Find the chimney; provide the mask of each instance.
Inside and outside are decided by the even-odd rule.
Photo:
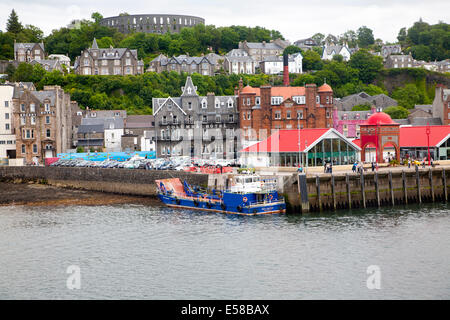
[[[283,57],[283,85],[285,86],[289,86],[290,83],[289,78],[289,73],[288,58],[288,54],[284,54]]]
[[[239,83],[239,90],[240,92],[243,88],[243,82],[242,78],[240,78]]]

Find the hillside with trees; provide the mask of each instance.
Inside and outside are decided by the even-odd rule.
[[[44,41],[48,53],[66,53],[73,59],[83,50],[90,46],[94,37],[100,47],[127,47],[138,50],[138,56],[148,62],[159,53],[169,55],[186,54],[196,55],[213,51],[221,54],[237,47],[239,42],[244,40],[259,42],[283,37],[279,32],[259,27],[252,28],[239,26],[221,27],[198,25],[192,28],[185,28],[178,34],[167,34],[163,35],[139,33],[124,35],[111,28],[100,26],[101,14],[97,13],[92,14],[92,21],[81,21],[79,28],[60,28],[44,38],[42,31],[31,25],[23,27],[13,10],[8,20],[6,32],[0,34],[0,59],[12,59],[14,39],[21,42],[35,42]],[[370,95],[387,94],[398,101],[400,107],[387,110],[397,117],[405,117],[415,104],[430,104],[434,97],[434,86],[438,82],[450,85],[450,76],[416,68],[396,69],[384,69],[381,57],[373,55],[370,51],[380,45],[380,39],[374,39],[372,30],[364,26],[355,31],[349,31],[337,37],[318,33],[312,37],[318,42],[333,41],[363,48],[351,56],[349,62],[343,61],[342,56],[336,56],[330,61],[321,60],[321,48],[317,47],[302,53],[304,74],[290,75],[291,85],[302,86],[308,83],[314,83],[320,86],[325,82],[331,85],[337,98],[364,91]],[[38,64],[33,66],[23,63],[16,68],[9,67],[7,71],[9,81],[33,81],[39,90],[45,85],[60,85],[83,107],[102,109],[125,109],[131,114],[148,114],[152,112],[152,97],[177,96],[181,94],[180,89],[184,84],[187,74],[167,73],[147,73],[137,76],[84,76],[72,74],[62,74],[57,71],[47,72]],[[262,74],[250,75],[232,75],[220,74],[213,77],[193,74],[192,77],[201,96],[213,91],[217,95],[232,95],[242,76],[245,85],[260,86],[265,84],[282,85],[282,77]],[[422,45],[427,33],[431,34],[430,43],[437,43],[429,52],[439,52],[441,47],[447,50],[444,56],[448,57],[448,42],[439,44],[433,39],[439,35],[445,40],[449,25],[442,23],[432,26],[420,21],[405,32],[405,38],[398,37],[401,43],[411,49]],[[298,47],[290,46],[285,49],[287,53],[302,52]],[[367,106],[358,106],[362,110]]]

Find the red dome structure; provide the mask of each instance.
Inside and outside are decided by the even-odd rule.
[[[318,88],[318,92],[333,92],[332,87],[327,84],[326,83],[324,84]]]
[[[399,161],[400,159],[399,136],[400,132],[399,128],[400,124],[393,121],[389,115],[383,112],[379,112],[370,116],[365,122],[360,125],[360,139],[362,148],[361,155],[361,159],[364,163],[366,157],[365,153],[367,147],[375,147],[376,157],[376,161],[380,163],[384,162],[383,153],[384,147],[393,146],[395,150],[395,159]]]
[[[379,113],[375,113],[369,117],[367,121],[363,124],[373,125],[377,125],[378,124],[382,125],[391,124],[396,124],[389,115],[383,112],[377,112]]]

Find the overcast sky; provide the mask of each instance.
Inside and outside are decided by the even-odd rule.
[[[131,14],[177,14],[194,15],[204,18],[207,24],[218,26],[243,25],[253,27],[257,25],[280,31],[287,40],[293,41],[309,37],[318,32],[325,34],[339,35],[348,30],[357,30],[360,26],[365,25],[373,30],[375,38],[380,38],[385,41],[394,42],[401,27],[409,27],[421,17],[426,22],[433,24],[443,21],[449,24],[450,1],[446,0],[333,0],[312,1],[292,0],[187,0],[149,0],[145,1],[101,0],[81,0],[75,1],[53,0],[9,0],[0,0],[0,30],[6,30],[6,22],[10,12],[14,7],[23,25],[30,24],[37,26],[47,35],[53,30],[68,25],[72,19],[89,19],[92,12],[100,12],[104,17],[115,16],[122,12],[127,12]]]

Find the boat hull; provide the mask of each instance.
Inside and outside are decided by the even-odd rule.
[[[197,198],[181,198],[160,194],[158,196],[161,201],[169,207],[183,209],[225,213],[227,214],[248,215],[280,214],[285,213],[286,211],[286,206],[284,202],[280,201],[248,206],[227,206],[219,201],[207,201]]]

